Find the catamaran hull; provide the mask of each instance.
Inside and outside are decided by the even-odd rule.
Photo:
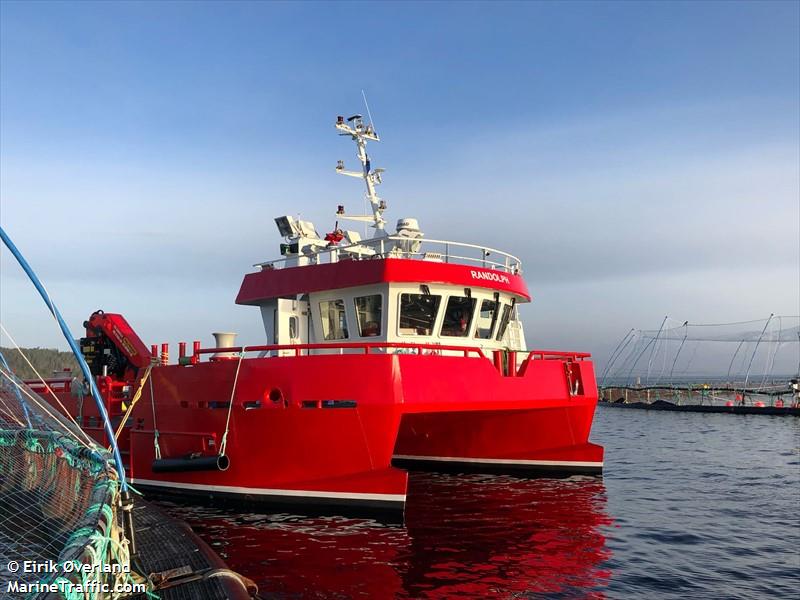
[[[523,473],[598,473],[602,468],[602,448],[587,442],[597,398],[591,362],[558,360],[530,359],[510,376],[502,374],[488,357],[396,354],[375,352],[243,359],[157,367],[152,371],[152,393],[148,382],[119,440],[135,486],[160,493],[258,503],[347,507],[402,512],[406,499],[407,473],[393,465]],[[103,442],[103,430],[91,426],[92,415],[83,414],[83,424]],[[196,469],[192,457],[199,457],[216,468]],[[221,454],[224,441],[224,470],[211,458]],[[166,471],[158,467],[167,459],[177,468]],[[123,412],[110,401],[111,414]],[[65,403],[75,399],[63,392]]]

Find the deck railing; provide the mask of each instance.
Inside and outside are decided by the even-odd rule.
[[[369,354],[377,350],[399,350],[398,354],[435,355],[444,355],[444,353],[457,353],[465,357],[474,356],[489,360],[482,348],[475,346],[445,345],[427,343],[385,342],[343,342],[341,343],[321,343],[247,346],[200,348],[196,344],[191,356],[182,356],[179,360],[180,364],[197,364],[200,360],[201,355],[216,354],[230,354],[226,359],[236,359],[235,355],[253,352],[267,353],[291,351],[295,357],[314,350],[325,350],[340,354],[348,350],[360,351],[364,354]],[[516,351],[506,351],[493,348],[491,360],[502,371],[516,373],[518,364],[522,366],[535,360],[553,360],[565,362],[576,362],[591,358],[591,354],[579,352],[544,350]]]
[[[562,360],[567,359],[575,361],[580,361],[591,357],[591,353],[565,351],[543,350],[529,350],[531,351],[518,351],[517,355],[523,355],[527,352],[528,354],[528,360]]]
[[[363,240],[351,245],[322,247],[309,254],[293,255],[270,261],[254,264],[266,269],[282,266],[288,261],[306,258],[317,264],[337,262],[343,258],[350,260],[359,260],[377,258],[400,258],[462,264],[490,269],[512,274],[522,274],[522,261],[515,256],[500,250],[484,246],[452,241],[421,238],[411,238],[397,235]]]
[[[247,346],[201,348],[199,342],[195,342],[191,355],[180,354],[177,364],[186,366],[199,364],[203,355],[228,354],[223,360],[238,360],[238,355],[256,352],[265,354],[289,351],[295,357],[302,356],[310,351],[324,350],[343,355],[347,351],[359,351],[363,355],[373,354],[379,351],[398,350],[397,354],[411,354],[419,356],[451,356],[474,357],[491,361],[503,374],[514,375],[524,372],[526,363],[539,360],[572,363],[591,358],[591,354],[579,352],[544,350],[512,351],[492,349],[492,356],[488,357],[482,348],[475,346],[443,345],[428,343],[384,342],[359,342],[255,345]],[[73,381],[65,376],[46,379],[25,381],[38,393],[46,393],[50,390],[57,393],[69,393]],[[168,355],[168,344],[162,344],[163,353],[156,358],[158,366],[167,366],[170,362],[163,362],[163,357]],[[185,345],[181,343],[181,350],[185,350]]]
[[[396,342],[352,343],[322,343],[244,346],[234,347],[219,347],[195,349],[191,359],[194,363],[199,362],[200,355],[207,354],[237,354],[253,352],[268,352],[293,351],[295,356],[301,356],[303,351],[320,350],[338,351],[342,354],[344,350],[360,350],[365,354],[370,354],[373,350],[384,349],[404,349],[411,350],[413,354],[423,355],[426,351],[430,354],[435,354],[441,351],[453,351],[461,353],[465,357],[474,354],[481,358],[486,358],[481,348],[477,347],[428,344],[420,344]]]

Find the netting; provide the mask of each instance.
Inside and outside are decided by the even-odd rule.
[[[119,513],[119,486],[111,455],[93,442],[79,429],[55,412],[54,408],[11,373],[0,360],[0,598],[40,598],[89,599],[122,597],[113,590],[132,582],[128,552]]]
[[[629,402],[665,400],[681,404],[726,404],[766,406],[781,406],[797,403],[796,391],[791,384],[800,376],[800,316],[771,316],[765,319],[723,324],[696,324],[665,318],[659,329],[647,330],[632,329],[619,344],[612,354],[602,372],[600,382],[603,398],[610,401],[624,400]]]

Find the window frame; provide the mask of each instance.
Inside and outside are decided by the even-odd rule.
[[[476,315],[477,314],[475,329],[475,333],[473,335],[473,339],[478,340],[482,340],[491,342],[494,338],[501,311],[503,304],[500,299],[493,298],[479,298],[480,303],[477,307]],[[480,314],[482,311],[482,305],[486,302],[490,302],[494,303],[495,307],[492,315],[487,337],[478,337],[479,325],[478,320],[482,318]]]
[[[501,317],[498,321],[497,331],[494,338],[498,342],[502,342],[509,325],[513,317],[514,303],[502,303],[503,309],[503,313]],[[501,328],[502,330],[502,336],[501,333]]]
[[[424,294],[420,292],[404,291],[400,291],[397,295],[397,309],[396,313],[397,335],[412,338],[425,338],[436,337],[434,332],[437,330],[437,326],[441,318],[442,310],[442,299],[446,297],[444,294],[438,293]],[[431,323],[430,334],[407,333],[403,332],[401,327],[402,311],[402,295],[417,296],[427,296],[440,298],[436,307],[434,317]]]
[[[357,328],[358,337],[361,338],[368,339],[384,337],[384,333],[386,330],[385,323],[388,312],[386,298],[384,292],[378,292],[376,293],[367,293],[360,295],[353,295],[352,302],[353,310]],[[364,336],[362,331],[358,308],[356,302],[358,298],[364,298],[371,297],[377,295],[380,299],[380,313],[379,330],[377,335],[369,336]]]
[[[323,342],[334,342],[351,339],[349,321],[347,313],[347,306],[344,297],[334,297],[329,299],[321,299],[317,301],[318,308],[320,316],[320,329]],[[338,337],[328,338],[325,331],[326,323],[329,323],[329,317],[323,313],[322,304],[341,303],[341,310],[344,317],[344,337]]]
[[[438,337],[443,338],[469,339],[476,322],[475,315],[476,309],[478,305],[477,298],[473,296],[469,296],[456,294],[449,294],[447,297],[447,302],[442,311],[442,317],[438,329]],[[473,305],[467,327],[463,335],[447,335],[443,333],[444,327],[444,318],[451,298],[463,298],[471,301]]]

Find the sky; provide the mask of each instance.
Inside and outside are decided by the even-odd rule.
[[[199,339],[211,346],[211,331],[237,331],[245,344],[264,341],[259,311],[233,304],[242,278],[254,263],[277,258],[280,239],[272,218],[289,213],[315,222],[319,231],[331,231],[338,203],[359,210],[363,203],[360,182],[335,175],[336,160],[356,164],[352,144],[335,135],[334,117],[364,111],[361,90],[366,93],[381,143],[369,145],[373,165],[387,168],[379,194],[389,203],[388,220],[416,216],[427,237],[496,246],[520,257],[534,301],[522,309],[529,347],[591,351],[602,365],[630,328],[656,329],[665,316],[695,323],[715,323],[800,314],[800,3],[794,2],[499,2],[485,3],[13,2],[0,2],[0,222],[40,275],[75,333],[94,309],[123,313],[147,343]],[[25,277],[4,248],[0,260],[0,319],[21,346],[67,347]]]

